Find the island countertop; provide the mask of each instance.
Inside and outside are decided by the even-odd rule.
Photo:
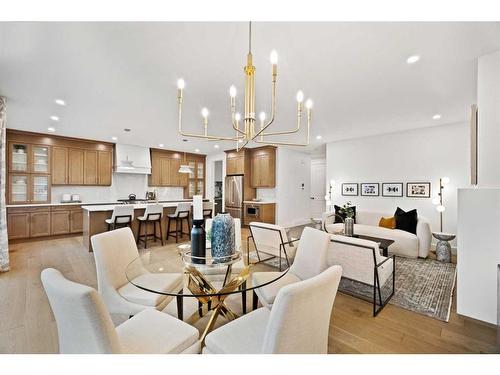
[[[82,209],[90,212],[109,211],[113,211],[117,205],[122,205],[119,203],[114,204],[94,205],[82,205]],[[191,202],[192,205],[192,200],[180,200],[178,201],[159,201],[158,204],[161,204],[165,208],[172,207],[176,207],[180,203]],[[129,204],[129,206],[133,206],[134,210],[137,209],[146,209],[146,203],[140,203],[138,204]],[[208,199],[204,199],[203,202],[208,202]]]

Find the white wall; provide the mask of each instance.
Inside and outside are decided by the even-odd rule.
[[[459,211],[457,268],[458,266],[457,283],[457,313],[491,323],[497,325],[497,266],[500,262],[500,189],[486,189],[459,189],[458,197]]]
[[[457,197],[457,187],[466,187],[469,183],[469,126],[465,123],[451,125],[439,126],[364,138],[330,143],[327,146],[327,167],[326,182],[333,178],[336,183],[333,202],[340,205],[350,200],[359,210],[376,211],[393,214],[397,206],[406,210],[416,208],[419,214],[429,219],[433,230],[439,230],[439,215],[432,203],[432,196],[439,191],[439,177],[448,176],[451,180],[444,194],[444,231],[456,233]],[[383,182],[421,182],[431,182],[431,198],[427,199],[422,198],[362,197],[349,197],[341,196],[341,183],[348,182],[367,183],[380,182],[380,196]]]
[[[308,222],[311,216],[310,193],[310,180],[311,158],[308,154],[291,149],[279,147],[277,151],[277,177],[275,193],[277,209],[276,221],[278,225],[289,226],[301,224]]]
[[[130,193],[136,194],[137,198],[144,198],[146,191],[150,191],[157,190],[159,200],[174,200],[183,199],[183,187],[155,187],[157,188],[148,187],[148,175],[136,174],[132,174],[112,173],[112,186],[53,186],[51,190],[52,203],[56,203],[62,201],[62,194],[66,193],[75,194],[80,194],[81,200],[85,203],[107,203],[116,201],[118,199],[126,199]]]
[[[500,154],[500,56],[500,52],[480,57],[478,63],[478,185],[482,187],[500,186],[500,170],[499,166]]]

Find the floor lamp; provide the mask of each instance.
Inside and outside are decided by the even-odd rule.
[[[439,212],[440,218],[440,232],[443,232],[443,212],[445,211],[445,207],[443,204],[443,191],[445,187],[450,181],[451,180],[447,177],[441,177],[439,181],[439,192],[437,196],[433,200],[433,204],[437,205],[436,206],[436,210]]]

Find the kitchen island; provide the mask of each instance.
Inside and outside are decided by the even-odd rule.
[[[111,205],[98,205],[82,206],[83,212],[83,245],[90,251],[92,251],[91,236],[102,233],[107,231],[107,224],[104,220],[111,218],[114,209],[117,205],[113,204]],[[185,202],[192,202],[192,200],[179,200],[175,201],[160,201],[159,204],[163,205],[164,209],[161,223],[163,231],[163,239],[165,240],[167,236],[166,224],[167,220],[167,215],[175,212],[178,203]],[[134,208],[134,219],[132,225],[132,230],[135,238],[137,238],[138,232],[138,222],[136,218],[143,215],[147,204],[131,204]],[[189,232],[190,228],[188,228],[186,223],[184,223],[183,232]],[[153,233],[153,228],[151,224],[148,227],[148,233]],[[205,203],[210,200],[204,199]]]

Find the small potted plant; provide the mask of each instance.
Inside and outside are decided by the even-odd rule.
[[[339,211],[339,215],[343,217],[344,217],[344,235],[348,236],[352,236],[353,234],[354,220],[354,210],[352,206],[351,202],[347,202],[347,203],[343,205]]]

